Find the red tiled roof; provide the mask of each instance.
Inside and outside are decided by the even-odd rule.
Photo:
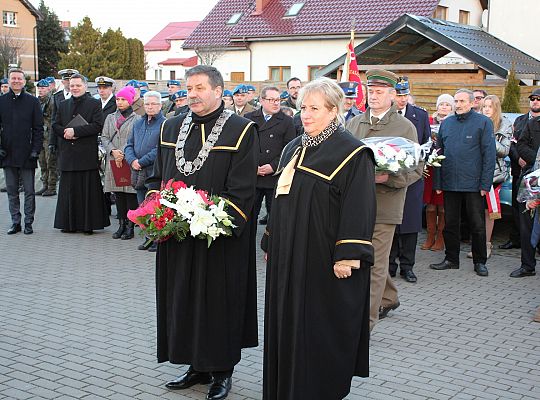
[[[192,67],[198,64],[198,59],[197,55],[189,58],[169,58],[163,61],[158,63],[160,65],[181,65],[185,67]]]
[[[157,34],[147,43],[144,46],[144,50],[148,51],[165,50],[170,50],[170,40],[183,40],[189,37],[196,27],[199,25],[200,21],[190,21],[188,22],[171,22]]]
[[[241,39],[251,39],[271,37],[328,34],[345,34],[349,32],[354,19],[357,33],[367,33],[378,32],[405,13],[409,13],[421,16],[431,17],[440,0],[282,0],[270,0],[261,15],[252,15],[255,8],[255,1],[235,0],[220,0],[184,43],[183,48],[242,46]],[[304,6],[296,17],[284,18],[285,14],[293,3],[304,2]],[[225,24],[234,13],[244,13],[236,25]]]

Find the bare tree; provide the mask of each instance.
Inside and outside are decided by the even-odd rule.
[[[199,58],[201,65],[207,65],[212,66],[219,58],[223,56],[224,51],[217,48],[211,47],[206,48],[195,48],[195,52]]]
[[[0,69],[3,73],[4,76],[6,76],[9,68],[14,65],[18,65],[18,56],[20,51],[24,44],[22,40],[16,37],[11,30],[4,29],[4,31],[0,33]]]

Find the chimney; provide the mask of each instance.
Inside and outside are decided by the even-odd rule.
[[[256,6],[256,7],[252,15],[260,15],[262,14],[264,9],[271,0],[255,0]]]

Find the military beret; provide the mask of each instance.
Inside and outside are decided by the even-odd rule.
[[[148,90],[144,89],[140,89],[140,96],[143,97],[146,92],[147,94]]]
[[[246,86],[249,92],[250,91],[256,91],[256,88],[252,85],[246,85]]]
[[[79,74],[79,71],[75,69],[64,69],[59,71],[58,72],[58,73],[61,77],[64,80],[69,79],[72,75],[77,74]]]
[[[139,84],[140,88],[147,87],[145,88],[149,88],[149,87],[148,83],[143,81],[139,81]]]
[[[169,80],[167,83],[167,87],[171,86],[172,85],[181,86],[181,82],[178,80]]]
[[[403,77],[399,77],[399,79],[397,83],[395,88],[397,92],[397,95],[406,95],[410,94],[410,88],[409,84],[408,77],[404,76]]]
[[[95,84],[96,82],[97,86],[107,86],[112,87],[115,83],[115,81],[111,78],[104,76],[100,76],[95,79]]]
[[[7,78],[4,78],[0,79],[0,85],[8,84],[8,80]]]
[[[171,95],[171,100],[174,101],[178,99],[184,98],[187,97],[187,91],[185,90],[180,90]]]
[[[135,88],[140,88],[140,82],[136,80],[133,79],[127,82],[126,82],[125,86],[131,86]]]
[[[385,86],[395,88],[398,80],[398,76],[392,72],[380,69],[375,69],[366,71],[367,86]]]
[[[54,77],[47,77],[45,78],[50,84],[53,83],[54,83],[55,85],[56,81]]]
[[[289,93],[287,91],[283,91],[280,95],[280,99],[284,100],[288,98],[289,98]]]
[[[232,92],[234,94],[232,95],[239,94],[246,94],[248,91],[247,85],[241,84],[235,87]]]
[[[357,90],[358,84],[358,82],[350,81],[346,81],[348,82],[340,82],[339,85],[342,89],[344,93],[346,98],[356,98],[358,94]]]
[[[46,79],[42,79],[38,81],[36,85],[38,87],[49,87],[49,85],[50,85],[48,80]]]
[[[223,97],[224,96],[232,97],[233,95],[231,91],[227,89],[225,89],[223,93]]]

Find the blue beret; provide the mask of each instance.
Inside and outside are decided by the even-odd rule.
[[[238,94],[246,94],[248,91],[247,85],[241,84],[237,86],[233,89],[233,95]]]
[[[399,78],[397,83],[395,87],[397,93],[395,94],[400,95],[406,95],[410,94],[410,89],[409,84],[408,77],[404,76]]]
[[[131,86],[135,88],[140,88],[140,84],[137,80],[133,80],[133,79],[129,81],[124,85],[127,86]]]
[[[49,87],[49,81],[46,79],[42,79],[40,80],[39,80],[36,86],[39,87]]]
[[[280,95],[280,99],[285,99],[289,98],[289,93],[287,91],[283,91]]]
[[[148,90],[144,89],[141,89],[140,92],[140,96],[143,97],[146,92],[147,94]]]
[[[143,81],[139,81],[139,87],[147,87],[147,88],[149,87],[148,83]]]
[[[171,100],[174,101],[178,99],[184,98],[187,97],[187,91],[185,90],[180,90],[176,92],[171,96]]]
[[[246,85],[246,86],[249,92],[250,91],[256,91],[256,88],[252,85]]]
[[[171,85],[181,86],[181,82],[178,80],[169,80],[167,83],[167,87],[169,87]]]
[[[8,79],[6,78],[2,78],[0,81],[0,85],[8,84]]]
[[[233,95],[233,94],[230,90],[226,89],[225,91],[224,89],[223,96],[227,96],[232,97]]]
[[[56,81],[54,77],[46,77],[45,79],[50,83],[55,83]]]

